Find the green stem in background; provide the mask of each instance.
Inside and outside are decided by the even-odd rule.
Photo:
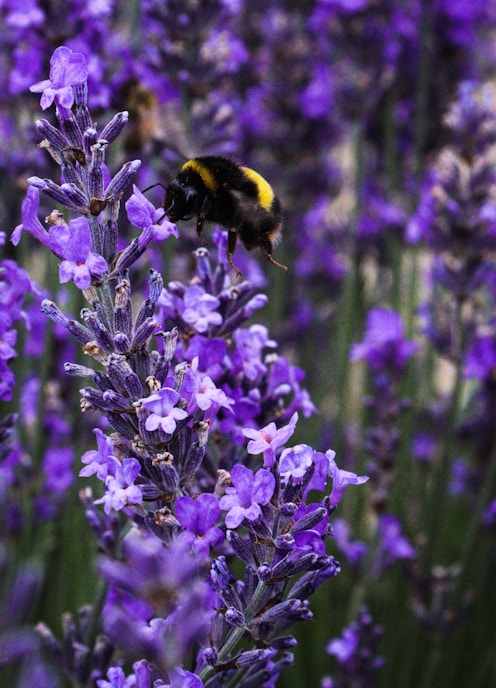
[[[434,39],[433,30],[433,10],[431,0],[423,0],[421,6],[421,20],[419,44],[420,48],[418,78],[416,92],[416,105],[414,139],[414,158],[415,172],[418,177],[422,174],[428,119],[429,82],[431,78],[432,62],[433,51],[431,46]]]
[[[387,93],[384,120],[384,140],[385,148],[384,155],[386,171],[386,193],[391,197],[398,190],[400,179],[400,171],[398,163],[398,134],[395,117],[395,110],[397,102],[396,88],[391,88]],[[391,273],[391,285],[389,302],[394,310],[400,310],[403,300],[402,285],[403,263],[403,252],[404,238],[395,232],[390,232],[386,240],[387,266]]]
[[[421,676],[421,680],[417,682],[418,688],[431,688],[439,684],[436,680],[437,675],[438,677],[439,668],[442,662],[444,654],[443,652],[444,644],[441,646],[437,645],[431,649],[431,651],[426,659]]]
[[[102,631],[101,620],[102,622],[102,611],[107,597],[108,587],[108,583],[101,578],[98,578],[92,604],[90,621],[84,641],[85,645],[92,650],[94,649],[97,638]],[[86,659],[86,663],[88,668],[88,675],[91,663],[92,653],[89,652]]]
[[[353,192],[356,200],[353,216],[350,220],[350,234],[354,232],[352,258],[346,278],[343,291],[343,295],[339,303],[333,323],[336,333],[336,337],[334,346],[336,364],[335,387],[336,393],[339,397],[336,424],[336,452],[343,457],[346,446],[346,429],[348,424],[353,397],[352,390],[349,389],[350,373],[350,363],[349,356],[351,344],[355,341],[359,327],[363,321],[364,311],[366,307],[363,296],[364,292],[360,258],[356,246],[356,219],[361,211],[359,197],[363,182],[363,133],[357,126],[352,134],[353,140],[353,152],[355,176]]]
[[[429,500],[426,506],[426,513],[425,532],[429,534],[429,539],[425,553],[425,564],[428,571],[432,565],[435,556],[439,551],[439,540],[446,518],[449,494],[448,487],[453,458],[456,450],[455,443],[456,429],[462,393],[462,387],[463,375],[461,359],[462,345],[461,339],[462,327],[462,302],[458,300],[455,307],[453,330],[454,352],[453,359],[456,363],[456,374],[444,431],[444,442],[439,460],[434,464],[432,474],[432,487]]]
[[[336,337],[334,346],[335,354],[335,378],[334,382],[335,392],[339,397],[338,402],[336,426],[336,438],[335,449],[338,455],[344,456],[346,445],[346,430],[350,417],[350,412],[352,405],[353,395],[349,389],[350,373],[350,362],[349,357],[351,344],[356,339],[359,326],[363,319],[363,302],[361,298],[363,291],[363,283],[360,273],[359,260],[355,259],[351,265],[346,279],[342,298],[339,305],[335,320]]]
[[[277,267],[273,266],[260,255],[259,260],[262,261],[262,267],[269,281],[269,286],[267,290],[269,297],[268,301],[263,311],[263,315],[270,330],[273,330],[273,323],[279,323],[284,322],[285,316],[290,305],[288,296],[291,296],[293,287],[292,283],[294,279],[294,260],[289,257],[285,258],[284,242],[279,245],[277,259],[285,263],[288,261],[288,267],[290,272],[285,272]]]
[[[396,461],[396,476],[393,487],[390,504],[398,515],[403,518],[408,517],[405,501],[405,495],[418,495],[421,485],[425,486],[425,482],[419,480],[412,458],[412,442],[415,431],[415,412],[421,405],[421,399],[432,398],[433,357],[431,348],[426,355],[418,354],[411,360],[401,383],[398,395],[399,398],[408,400],[409,407],[401,413],[399,421],[401,444]],[[405,327],[405,334],[408,339],[415,339],[415,316],[419,301],[419,286],[418,253],[417,249],[412,249],[405,257],[403,264],[404,273],[402,290],[403,294],[401,313]],[[429,389],[424,389],[427,382]]]

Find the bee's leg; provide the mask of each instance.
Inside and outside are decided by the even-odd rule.
[[[210,202],[207,196],[204,199],[198,216],[196,229],[198,237],[199,237],[203,245],[208,245],[202,234],[205,221],[206,220],[206,216],[210,209]]]
[[[274,265],[284,270],[284,271],[288,271],[288,267],[276,261],[272,256],[272,242],[267,238],[263,238],[260,243],[260,246],[266,258]]]
[[[236,273],[238,278],[242,276],[241,272],[234,264],[232,258],[236,246],[238,233],[236,227],[228,230],[227,258],[230,265]]]

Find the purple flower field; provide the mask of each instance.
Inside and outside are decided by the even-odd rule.
[[[457,688],[496,686],[494,639],[496,545],[496,5],[489,0],[310,0],[170,0],[9,2],[1,4],[0,219],[0,686],[8,688]]]

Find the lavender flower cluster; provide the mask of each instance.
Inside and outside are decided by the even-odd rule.
[[[40,93],[43,110],[55,104],[58,127],[42,119],[36,124],[44,147],[60,167],[61,184],[35,176],[28,179],[29,187],[22,209],[22,221],[11,237],[16,246],[27,231],[58,258],[60,283],[75,282],[89,304],[81,310],[81,321],[67,316],[51,299],[42,301],[42,311],[79,342],[92,365],[65,363],[68,375],[91,379],[91,385],[80,390],[82,411],[97,413],[111,435],[96,427],[97,449],[85,452],[80,477],[95,475],[104,485],[103,497],[93,500],[87,490],[83,499],[102,555],[98,569],[108,588],[100,619],[91,619],[105,634],[105,639],[86,646],[82,658],[80,644],[68,628],[64,648],[44,623],[37,628],[56,659],[79,686],[92,679],[101,688],[121,685],[125,674],[110,648],[112,642],[133,662],[136,685],[224,685],[255,686],[275,680],[292,659],[293,637],[284,633],[294,622],[312,619],[308,598],[340,569],[338,562],[325,551],[325,540],[332,534],[329,521],[347,486],[368,480],[338,468],[332,451],[320,453],[303,444],[287,447],[300,411],[309,416],[315,409],[300,384],[302,373],[276,352],[266,328],[257,324],[243,330],[240,325],[267,301],[246,282],[231,285],[224,261],[214,267],[205,248],[196,251],[197,275],[189,286],[174,281],[165,288],[160,273],[150,268],[146,298],[140,303],[132,300],[132,270],[152,241],[162,242],[178,231],[136,188],[125,204],[127,219],[141,232],[118,252],[118,220],[122,196],[139,167],[139,161],[127,162],[111,177],[104,162],[107,148],[122,132],[128,116],[120,112],[98,133],[87,107],[87,63],[85,57],[62,45],[51,56],[50,78],[30,87]],[[47,231],[38,218],[40,192],[76,216],[67,222],[59,209],[49,213]],[[236,578],[228,564],[234,558],[242,568]],[[114,522],[116,513],[123,512],[127,521]],[[332,492],[325,497],[327,479],[332,479]],[[94,507],[103,504],[103,515]]]

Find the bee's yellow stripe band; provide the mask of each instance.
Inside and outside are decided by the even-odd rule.
[[[215,193],[217,189],[217,183],[214,176],[210,170],[204,165],[196,159],[191,159],[184,164],[182,168],[183,171],[189,169],[190,169],[199,174],[202,180],[206,187],[211,193]]]
[[[268,182],[258,173],[250,168],[246,167],[241,167],[245,175],[256,184],[257,188],[258,198],[259,205],[269,212],[274,198],[274,193],[272,188]]]

